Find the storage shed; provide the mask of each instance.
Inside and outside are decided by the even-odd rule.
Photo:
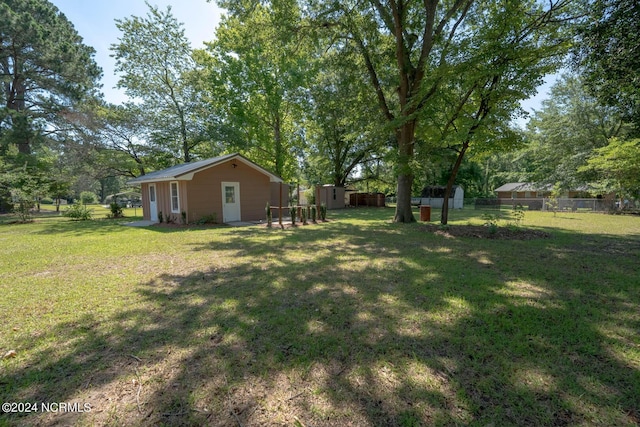
[[[176,222],[194,222],[206,216],[214,215],[218,222],[253,221],[264,219],[267,201],[278,206],[279,191],[282,179],[239,154],[235,153],[204,160],[177,165],[163,170],[152,172],[129,181],[128,185],[141,185],[142,203],[144,220],[158,222],[161,215]],[[283,188],[283,207],[288,203],[288,191]]]
[[[336,209],[341,209],[346,207],[345,202],[345,188],[327,184],[319,188],[319,202],[325,204],[329,210]]]
[[[420,205],[428,205],[434,208],[442,208],[444,199],[444,195],[446,187],[442,186],[428,186],[423,188],[420,198]],[[462,209],[464,204],[464,189],[460,186],[453,186],[448,203],[449,209]]]

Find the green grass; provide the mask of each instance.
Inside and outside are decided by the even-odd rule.
[[[0,402],[89,402],[93,411],[80,414],[0,414],[0,425],[314,425],[475,425],[637,425],[640,421],[640,217],[569,213],[526,212],[523,226],[550,231],[551,238],[523,241],[447,237],[426,232],[420,224],[392,224],[392,209],[353,209],[329,213],[330,222],[291,229],[241,228],[130,228],[119,225],[123,220],[72,221],[56,216],[43,216],[28,224],[0,225],[0,355],[15,349],[16,357],[0,360]],[[453,211],[451,225],[482,224],[481,211]]]

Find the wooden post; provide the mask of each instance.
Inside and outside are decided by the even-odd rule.
[[[280,182],[279,201],[279,224],[282,229],[284,229],[283,223],[282,221],[283,209],[282,205],[283,197],[283,186],[282,182]]]

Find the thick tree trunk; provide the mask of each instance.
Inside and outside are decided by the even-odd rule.
[[[462,148],[458,154],[457,158],[449,178],[445,189],[443,202],[441,214],[441,224],[446,225],[448,222],[449,204],[449,200],[451,193],[453,185],[465,154],[468,148],[469,144],[468,142],[465,142]]]
[[[403,124],[401,128],[398,132],[398,150],[399,154],[398,163],[398,182],[396,195],[397,199],[396,210],[394,218],[394,222],[410,223],[416,221],[411,208],[411,200],[413,179],[414,177],[410,162],[413,158],[415,129],[416,124],[415,120],[410,120]]]
[[[411,205],[411,189],[413,181],[413,175],[409,173],[410,174],[401,174],[398,176],[397,193],[397,204],[394,218],[394,222],[399,222],[404,223],[415,222],[415,218],[412,212]]]

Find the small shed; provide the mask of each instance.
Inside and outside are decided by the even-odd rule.
[[[444,195],[446,187],[442,186],[428,186],[423,188],[420,198],[420,205],[428,205],[434,208],[442,208],[444,200]],[[464,204],[464,189],[460,186],[453,186],[449,198],[448,205],[450,209],[462,209]]]
[[[350,199],[350,205],[356,207],[360,207],[364,206],[369,207],[385,207],[386,204],[385,199],[385,193],[352,193],[349,195]]]
[[[345,187],[333,186],[335,185],[327,184],[319,187],[319,202],[325,204],[329,210],[334,209],[342,209],[346,207],[345,202]]]
[[[128,185],[141,185],[143,216],[145,220],[156,222],[160,221],[160,215],[175,222],[194,222],[204,217],[214,216],[218,222],[255,221],[265,219],[265,207],[268,202],[277,206],[279,202],[279,189],[282,179],[237,153],[225,155],[195,162],[180,164],[163,170],[152,172],[129,181]],[[288,190],[283,189],[283,207],[288,203]]]

